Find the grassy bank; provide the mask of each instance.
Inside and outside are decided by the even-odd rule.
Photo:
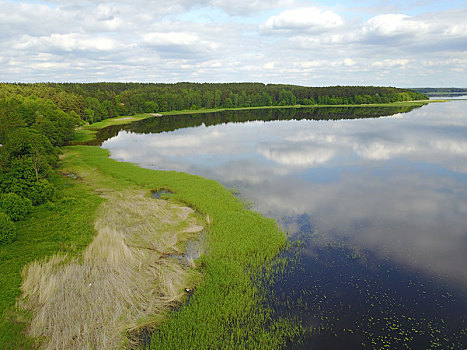
[[[1,311],[6,312],[0,325],[0,343],[3,348],[31,348],[33,340],[23,336],[28,323],[28,334],[55,340],[51,348],[59,345],[64,333],[41,332],[44,323],[49,331],[55,328],[73,337],[75,331],[81,336],[83,327],[70,327],[81,322],[74,312],[60,312],[78,306],[85,310],[91,310],[86,305],[110,304],[106,313],[119,315],[113,324],[121,335],[130,323],[136,329],[158,324],[150,348],[161,349],[202,348],[278,348],[301,331],[300,327],[284,320],[273,318],[272,311],[265,304],[264,293],[258,282],[271,267],[270,263],[285,244],[285,235],[279,231],[275,222],[249,210],[226,189],[214,181],[183,173],[155,171],[111,160],[106,150],[87,146],[65,147],[60,172],[77,176],[57,176],[55,180],[62,196],[57,202],[38,207],[29,220],[18,223],[19,240],[13,244],[0,250],[0,262],[2,270]],[[141,289],[148,292],[154,302],[152,310],[133,300],[135,288],[139,288],[141,280],[133,270],[117,273],[118,278],[111,278],[109,271],[117,265],[139,266],[141,250],[133,250],[148,244],[144,239],[131,242],[113,233],[109,236],[107,228],[119,221],[127,225],[136,214],[131,214],[131,206],[151,205],[150,193],[160,189],[170,189],[170,203],[189,206],[197,211],[197,216],[209,224],[204,236],[206,254],[197,263],[193,273],[183,274],[171,262],[170,255],[181,251],[189,233],[177,241],[172,238],[173,226],[159,226],[174,210],[162,211],[159,216],[146,209],[139,213],[138,233],[148,217],[155,216],[149,224],[164,236],[165,246],[151,246],[145,249],[163,256],[166,260],[154,260],[154,255],[144,257],[148,267],[157,266],[158,275]],[[21,322],[15,314],[8,317],[20,292],[21,272],[26,265],[23,275],[23,292],[29,297],[21,304],[33,312]],[[167,313],[174,302],[181,301],[187,296],[179,291],[196,286],[189,301],[175,312]],[[106,283],[98,283],[109,279],[133,292],[129,294],[112,294]],[[84,329],[90,328],[95,335],[86,335],[89,342],[100,334],[95,323],[90,323]],[[116,241],[123,242],[110,259],[107,246]],[[105,291],[102,301],[97,293],[86,294],[91,285]],[[114,299],[131,306],[130,310],[115,309]],[[90,295],[88,299],[70,298],[73,294]],[[104,260],[89,260],[88,256],[105,256]],[[61,291],[50,298],[49,289]],[[51,260],[42,260],[57,253],[61,255]],[[69,276],[88,276],[81,278],[85,283],[75,284],[81,279]],[[111,259],[113,265],[102,269]],[[69,307],[61,307],[68,299]],[[101,229],[108,234],[101,237]],[[157,285],[156,294],[151,286]]]
[[[263,302],[263,295],[257,281],[264,266],[275,257],[286,241],[284,234],[279,231],[274,220],[265,218],[255,212],[250,211],[228,191],[215,181],[183,173],[155,171],[141,168],[128,163],[122,163],[109,159],[106,151],[95,147],[77,146],[67,149],[76,153],[73,159],[74,166],[96,170],[105,174],[115,183],[120,183],[124,186],[136,186],[142,190],[148,192],[163,188],[169,189],[174,193],[171,197],[173,201],[189,205],[204,216],[209,216],[210,225],[205,235],[206,251],[199,264],[204,280],[195,290],[190,302],[175,312],[170,314],[154,334],[151,347],[156,349],[213,348],[277,348],[299,332],[300,328],[285,321],[271,319],[271,312]]]
[[[59,196],[55,202],[35,207],[33,212],[25,221],[20,221],[15,224],[18,235],[18,241],[0,248],[0,349],[15,349],[30,348],[32,341],[24,336],[26,317],[23,321],[19,320],[10,312],[14,306],[16,298],[21,294],[20,288],[22,281],[21,272],[24,267],[33,261],[42,259],[57,253],[67,254],[71,256],[78,256],[92,240],[95,234],[93,223],[97,207],[101,204],[102,199],[88,190],[85,184],[77,182],[66,176],[57,175],[52,179],[58,190]]]
[[[132,334],[143,328],[151,328],[160,323],[166,313],[175,305],[186,297],[185,288],[192,288],[200,278],[200,273],[194,269],[194,262],[183,264],[172,256],[182,254],[185,242],[203,229],[204,218],[198,215],[190,208],[151,198],[151,192],[121,178],[114,178],[87,159],[83,161],[81,152],[70,148],[65,150],[61,165],[62,172],[73,174],[77,182],[85,183],[91,192],[96,193],[106,201],[98,207],[94,224],[96,236],[80,257],[75,258],[62,254],[53,256],[49,259],[32,263],[23,271],[22,298],[20,304],[32,314],[28,327],[28,335],[44,339],[41,349],[116,349],[127,348],[133,343],[125,337],[125,332]]]

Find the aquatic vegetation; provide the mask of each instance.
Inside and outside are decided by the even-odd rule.
[[[314,233],[304,246],[296,246],[285,254],[288,262],[285,273],[281,274],[271,286],[279,300],[277,304],[278,312],[289,318],[295,317],[302,322],[304,329],[303,341],[311,348],[317,344],[325,343],[336,349],[355,348],[448,349],[461,349],[465,340],[465,316],[453,310],[455,308],[465,309],[465,303],[460,300],[456,301],[453,295],[448,292],[446,286],[442,286],[418,273],[402,270],[387,260],[377,258],[367,251],[358,251],[359,259],[353,259],[354,248],[337,241],[332,241],[318,233]],[[313,274],[306,273],[313,270]]]
[[[82,176],[100,172],[111,178],[114,188],[136,186],[150,193],[163,189],[172,191],[170,198],[172,202],[185,204],[194,209],[203,216],[209,215],[209,225],[204,235],[206,243],[206,254],[201,257],[197,263],[203,275],[203,280],[195,289],[188,302],[179,309],[168,315],[152,336],[151,348],[179,349],[184,348],[278,348],[301,333],[300,324],[294,324],[282,318],[274,318],[272,309],[265,303],[265,296],[258,281],[262,279],[265,268],[285,245],[286,237],[278,228],[274,220],[265,218],[258,213],[246,209],[244,204],[221,185],[214,181],[183,173],[158,171],[140,168],[132,164],[119,162],[109,159],[107,151],[95,147],[75,146],[66,148],[66,153],[72,154],[66,163],[69,168],[78,167],[83,170]]]

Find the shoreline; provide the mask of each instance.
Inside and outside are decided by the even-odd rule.
[[[157,329],[154,336],[153,347],[158,348],[157,344],[173,344],[169,348],[206,347],[212,343],[201,334],[212,334],[215,339],[224,339],[227,333],[238,335],[232,344],[239,346],[250,340],[259,342],[254,344],[261,348],[267,349],[289,341],[303,332],[300,324],[292,324],[287,320],[270,318],[265,320],[264,315],[272,312],[262,304],[264,295],[260,287],[252,282],[266,270],[266,274],[272,270],[275,257],[286,244],[285,234],[280,232],[274,220],[265,218],[258,214],[249,210],[226,189],[217,182],[192,175],[170,171],[166,172],[140,168],[132,164],[120,162],[110,159],[106,150],[91,146],[64,146],[64,152],[75,152],[76,156],[73,160],[75,166],[87,169],[84,173],[89,175],[96,171],[106,175],[113,186],[132,187],[136,186],[149,193],[162,189],[170,189],[175,194],[170,198],[176,203],[186,205],[205,215],[209,215],[212,224],[208,237],[211,241],[209,246],[214,248],[199,261],[201,271],[205,277],[204,281],[194,293],[189,305],[182,304],[180,308],[168,314],[165,322]],[[193,114],[234,110],[296,108],[397,106],[406,105],[423,105],[429,103],[446,101],[419,101],[378,105],[346,105],[280,106],[169,112],[164,115]],[[100,129],[111,125],[124,124],[152,117],[151,113],[129,117],[119,117],[102,121],[81,129],[81,136],[91,137]],[[192,325],[193,319],[201,317],[206,320],[206,324]],[[243,320],[243,324],[236,328],[231,325],[232,318]],[[67,180],[84,187],[85,181],[79,178]],[[80,246],[81,253],[89,246],[90,240],[87,245]],[[87,203],[76,203],[78,209]],[[182,329],[186,334],[180,337]],[[86,190],[91,196],[91,188]],[[63,252],[63,246],[57,250]],[[37,219],[32,218],[28,223]],[[61,163],[62,170],[65,164]]]
[[[152,334],[151,349],[165,348],[169,349],[223,347],[227,340],[235,348],[253,346],[259,349],[276,348],[296,338],[302,331],[301,325],[279,317],[273,317],[274,312],[265,301],[267,290],[259,284],[286,261],[277,261],[278,254],[286,245],[286,236],[278,227],[276,222],[250,210],[227,189],[215,181],[184,173],[171,171],[159,171],[141,168],[133,164],[116,161],[110,158],[108,151],[94,146],[66,146],[60,163],[59,176],[73,187],[77,185],[100,203],[107,197],[130,190],[136,190],[153,203],[151,193],[161,190],[170,190],[169,204],[192,208],[207,225],[203,235],[208,251],[195,261],[195,267],[190,283],[178,283],[178,291],[190,288],[189,303],[175,303],[174,298],[165,298],[178,307],[136,319],[129,324],[136,324],[129,333],[124,331],[124,337],[131,343],[138,339],[138,330]],[[62,260],[52,257],[59,253],[62,257],[66,250],[59,249],[43,256],[23,263],[27,267],[42,271],[41,276],[49,276],[52,281],[56,280],[59,272],[69,264],[79,271],[81,262],[89,261],[90,251],[94,254],[108,256],[95,248],[94,240],[100,240],[98,225],[100,206],[94,206],[85,219],[87,226],[95,226],[94,231],[84,245],[67,259],[64,266]],[[24,337],[24,331],[30,331],[32,316],[40,313],[34,308],[21,308],[21,302],[13,311],[15,316],[5,321],[4,327],[15,325],[16,329],[9,336],[9,344],[36,343],[44,336],[51,338],[50,334],[38,332],[29,333],[40,338]],[[28,275],[26,267],[23,271],[23,292],[30,296],[27,300],[37,299],[37,289],[27,287],[36,285],[33,273]],[[70,219],[66,210],[60,214],[60,222],[65,223]],[[79,210],[89,210],[84,202],[75,202]],[[87,281],[83,290],[98,285],[96,281]],[[29,311],[31,316],[20,321],[21,312]],[[49,319],[47,312],[41,312],[41,319]],[[160,278],[164,281],[169,275],[163,273]],[[74,199],[64,197],[64,204]],[[31,218],[27,224],[34,223],[37,219]],[[19,238],[18,244],[29,237]],[[47,283],[48,278],[43,277],[42,282]],[[185,249],[182,243],[177,250]],[[162,229],[161,235],[168,230]],[[165,257],[170,260],[170,253]],[[135,307],[143,307],[137,303]]]
[[[340,105],[304,105],[282,106],[269,106],[249,107],[227,108],[200,109],[194,110],[186,110],[162,112],[158,112],[156,117],[153,113],[138,114],[133,116],[120,116],[113,118],[109,118],[92,124],[79,127],[76,131],[75,139],[69,144],[71,145],[94,141],[98,130],[115,125],[123,125],[149,118],[159,118],[165,116],[170,116],[192,114],[213,113],[227,111],[257,110],[266,109],[299,109],[322,108],[330,108],[334,107],[341,108],[388,107],[421,106],[431,103],[440,103],[449,102],[450,100],[437,99],[435,100],[423,100],[376,104]]]

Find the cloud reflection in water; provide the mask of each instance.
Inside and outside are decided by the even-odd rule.
[[[266,215],[278,218],[308,214],[316,231],[332,236],[344,237],[352,244],[372,251],[407,267],[419,269],[430,274],[441,274],[467,289],[467,275],[464,268],[467,264],[467,227],[464,220],[467,215],[467,111],[465,100],[441,104],[433,104],[406,114],[377,119],[326,121],[288,121],[256,122],[195,127],[157,134],[135,134],[124,132],[104,143],[102,147],[110,149],[113,159],[139,163],[144,167],[184,171],[215,179],[228,186],[238,188],[245,197],[255,203],[255,207]]]

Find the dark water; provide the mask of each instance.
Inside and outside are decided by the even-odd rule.
[[[101,135],[102,139],[116,135],[103,143],[115,159],[139,163],[143,167],[184,171],[215,179],[227,186],[236,188],[244,199],[253,202],[256,210],[275,218],[287,232],[291,242],[302,242],[291,254],[298,258],[272,290],[282,303],[275,305],[277,313],[299,318],[308,330],[301,343],[290,344],[289,349],[382,349],[467,349],[466,326],[467,294],[467,101],[453,101],[448,103],[432,104],[418,109],[326,108],[310,110],[260,110],[150,119],[128,126],[105,130]]]

